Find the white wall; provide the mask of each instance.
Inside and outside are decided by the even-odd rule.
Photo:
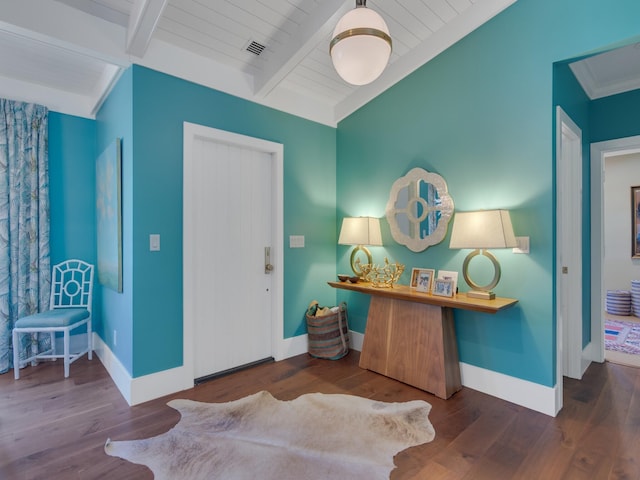
[[[602,268],[604,290],[631,290],[630,280],[640,280],[640,259],[631,259],[631,186],[640,186],[640,153],[607,157],[605,161],[604,200],[604,259]]]

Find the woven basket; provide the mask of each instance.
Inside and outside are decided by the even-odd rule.
[[[313,301],[307,311],[306,317],[308,336],[308,352],[312,357],[327,359],[336,360],[345,356],[349,351],[349,335],[347,315],[347,307],[344,301],[333,312],[329,309],[318,308],[316,301]],[[316,315],[316,313],[323,313],[329,310],[329,313],[322,315]]]

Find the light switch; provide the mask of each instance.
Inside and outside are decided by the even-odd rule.
[[[304,248],[305,244],[305,239],[304,235],[291,235],[289,236],[290,244],[290,248]]]
[[[160,251],[160,235],[158,234],[151,234],[150,233],[149,238],[150,251]]]
[[[512,252],[518,254],[529,254],[530,252],[530,237],[516,237],[516,242],[517,240],[518,246],[514,248],[513,248]]]

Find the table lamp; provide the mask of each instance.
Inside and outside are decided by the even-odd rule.
[[[486,249],[517,247],[517,243],[508,210],[491,210],[489,211],[461,212],[455,213],[450,243],[449,247],[453,249],[464,249],[469,248],[474,249],[464,260],[462,272],[465,280],[471,289],[466,295],[473,298],[494,299],[495,295],[491,290],[499,283],[501,272],[499,263],[495,256]],[[469,277],[468,268],[470,260],[479,254],[488,258],[494,265],[494,278],[489,284],[482,286],[478,285]]]
[[[378,218],[368,217],[345,217],[343,220],[338,242],[341,245],[355,245],[350,258],[350,264],[353,271],[357,276],[361,277],[363,273],[358,267],[359,260],[356,260],[356,254],[361,250],[367,257],[367,263],[372,265],[372,257],[370,252],[365,245],[374,246],[382,246],[380,223]]]

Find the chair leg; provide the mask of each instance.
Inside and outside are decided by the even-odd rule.
[[[50,332],[50,341],[51,345],[52,355],[55,355],[56,353],[56,341],[55,343],[56,336],[55,332]]]
[[[16,380],[20,378],[19,352],[19,333],[14,330],[13,333],[13,353],[14,373],[14,377]]]
[[[92,361],[92,349],[93,351],[92,344],[92,324],[91,319],[90,317],[87,325],[87,329],[88,353],[88,359]]]
[[[63,357],[64,363],[64,377],[67,378],[69,377],[70,355],[70,346],[69,331],[65,329],[64,334],[64,359]]]

